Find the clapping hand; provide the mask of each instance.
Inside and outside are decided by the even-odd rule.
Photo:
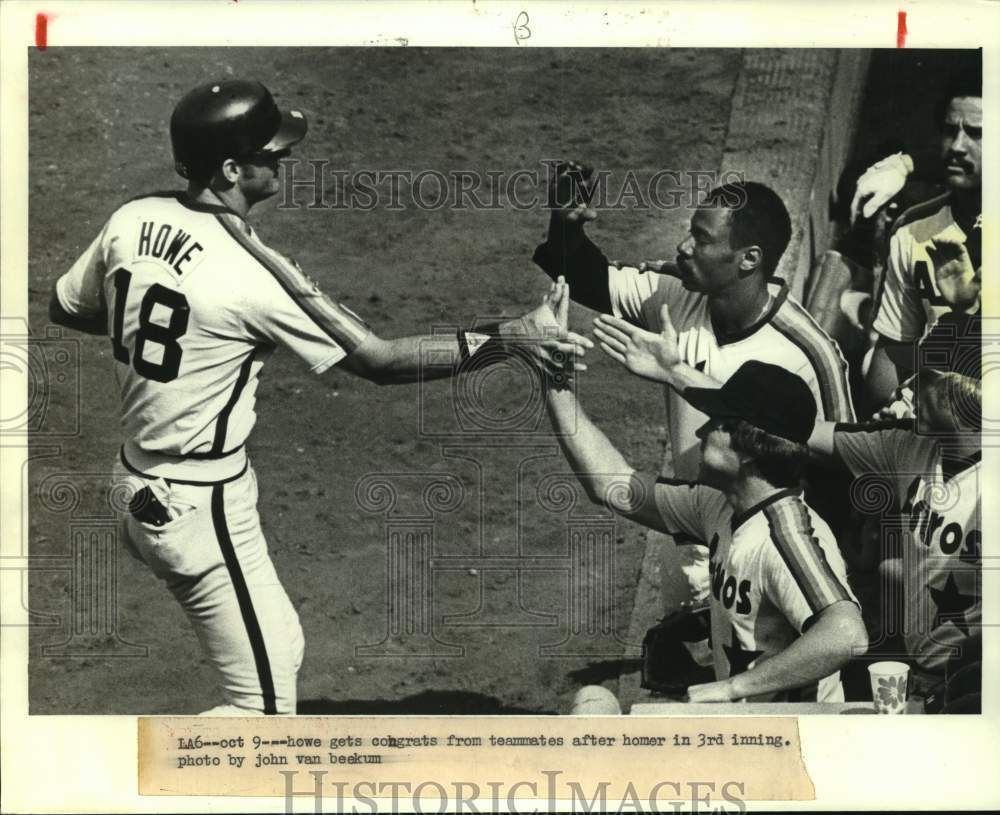
[[[952,239],[935,238],[930,252],[935,266],[935,277],[938,289],[943,297],[955,311],[972,311],[979,303],[981,287],[981,268],[975,267],[965,242]]]
[[[538,359],[547,376],[557,385],[565,385],[572,381],[572,372],[586,370],[586,365],[580,361],[586,350],[594,345],[588,338],[568,330],[568,314],[570,298],[569,286],[561,275],[545,295],[541,305],[526,316],[535,335],[542,338],[537,346]]]
[[[606,354],[635,374],[658,382],[669,383],[671,370],[681,361],[678,346],[677,334],[670,319],[668,306],[664,305],[661,309],[662,330],[659,334],[640,328],[612,315],[602,314],[594,320],[594,334]]]

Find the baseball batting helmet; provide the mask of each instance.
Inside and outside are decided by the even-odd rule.
[[[237,79],[205,83],[188,92],[175,108],[171,117],[170,132],[176,171],[184,178],[199,180],[209,177],[224,159],[245,159],[256,154],[282,151],[300,141],[307,134],[306,116],[299,110],[281,111],[266,87],[257,81]]]

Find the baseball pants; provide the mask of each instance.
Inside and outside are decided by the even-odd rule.
[[[296,709],[296,682],[303,655],[304,639],[298,616],[279,580],[267,550],[257,511],[258,490],[256,477],[250,465],[234,479],[214,483],[169,481],[129,471],[116,461],[115,484],[124,494],[139,497],[122,516],[123,537],[132,554],[145,563],[178,600],[192,625],[204,651],[217,671],[226,705],[215,709],[253,714],[294,714]]]

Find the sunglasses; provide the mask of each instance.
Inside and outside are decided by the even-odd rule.
[[[291,148],[286,148],[278,151],[260,151],[244,157],[241,161],[246,162],[262,162],[279,161],[291,156]]]

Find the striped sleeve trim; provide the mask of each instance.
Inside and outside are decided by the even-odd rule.
[[[835,342],[823,330],[802,306],[789,298],[772,320],[772,326],[803,352],[809,361],[816,374],[821,394],[823,417],[826,421],[854,421],[855,415],[848,383],[848,365]]]
[[[357,348],[370,333],[370,328],[360,317],[344,307],[332,301],[324,294],[297,268],[284,257],[255,241],[236,226],[225,215],[215,215],[218,221],[232,238],[269,272],[282,288],[310,320],[324,333],[336,342],[349,353]]]
[[[815,534],[806,506],[798,497],[791,497],[763,508],[770,527],[771,539],[814,615],[834,603],[842,600],[855,601],[850,592],[833,571]]]

